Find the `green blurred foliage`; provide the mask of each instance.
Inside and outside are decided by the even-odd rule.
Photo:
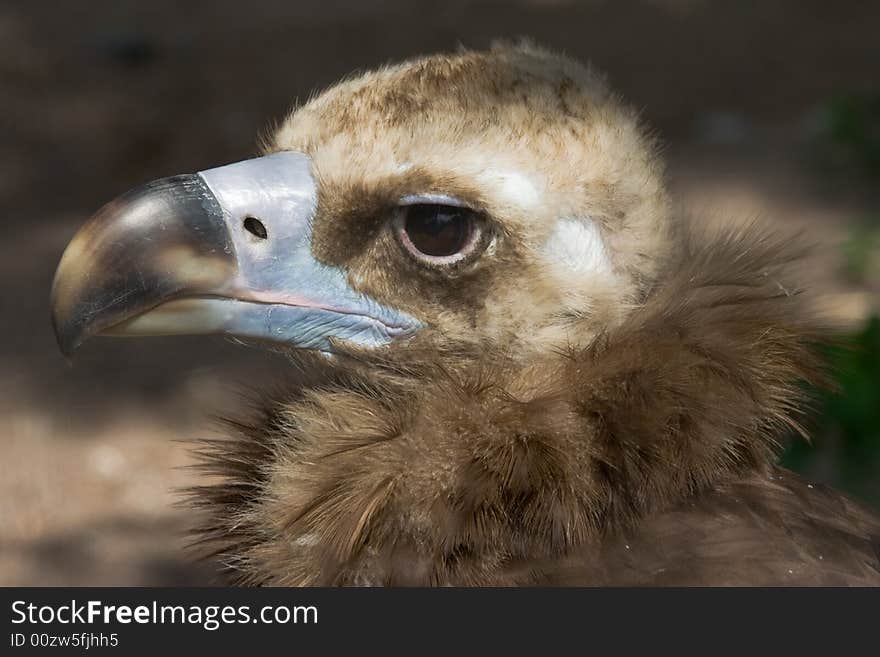
[[[827,101],[820,109],[819,123],[815,143],[820,161],[832,168],[840,170],[857,169],[871,177],[880,175],[880,93],[847,94]]]
[[[876,251],[880,243],[880,219],[872,217],[854,225],[841,245],[842,273],[849,282],[857,284],[865,283],[874,261]]]
[[[801,473],[809,479],[824,482],[880,508],[880,318],[874,316],[860,329],[824,349],[833,384],[832,389],[815,389],[810,391],[815,401],[815,416],[810,427],[810,442],[794,438],[780,460],[783,465]],[[874,190],[880,178],[880,91],[866,93],[848,93],[828,100],[820,107],[809,143],[810,150],[805,162],[818,167],[817,186],[833,193],[849,194],[856,190]],[[880,215],[873,213],[850,225],[850,232],[841,245],[841,274],[852,284],[869,286],[876,272],[876,255],[880,240]]]
[[[826,356],[837,390],[819,389],[812,391],[815,397],[818,414],[812,429],[810,443],[795,439],[782,458],[782,464],[809,477],[823,480],[880,508],[880,318],[872,317],[863,329],[831,346],[825,347]]]

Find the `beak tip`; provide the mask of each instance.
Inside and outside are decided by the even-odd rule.
[[[65,331],[64,328],[60,327],[55,317],[53,317],[53,326],[57,344],[63,356],[69,361],[73,353],[81,344],[83,340],[76,332],[70,331]]]
[[[54,293],[51,305],[51,323],[59,349],[66,360],[71,361],[73,352],[80,346],[87,336],[84,335],[83,327],[70,319],[63,316],[55,302]]]

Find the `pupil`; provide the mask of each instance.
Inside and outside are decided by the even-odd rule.
[[[423,254],[438,257],[454,255],[462,250],[466,244],[470,230],[470,213],[465,209],[448,206],[430,205],[414,205],[409,209],[405,226],[406,233],[414,246]]]

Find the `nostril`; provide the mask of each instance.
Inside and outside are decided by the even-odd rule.
[[[245,229],[253,235],[261,239],[267,239],[267,231],[263,223],[255,217],[247,216],[244,220],[243,225]]]

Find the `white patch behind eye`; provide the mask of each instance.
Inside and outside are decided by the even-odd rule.
[[[559,220],[545,245],[545,252],[548,260],[562,265],[573,272],[613,276],[613,271],[607,250],[595,222],[585,219],[568,218]]]
[[[480,183],[491,187],[493,192],[505,202],[522,207],[532,207],[538,203],[540,196],[537,186],[525,175],[516,171],[489,168],[479,174],[476,178]]]

